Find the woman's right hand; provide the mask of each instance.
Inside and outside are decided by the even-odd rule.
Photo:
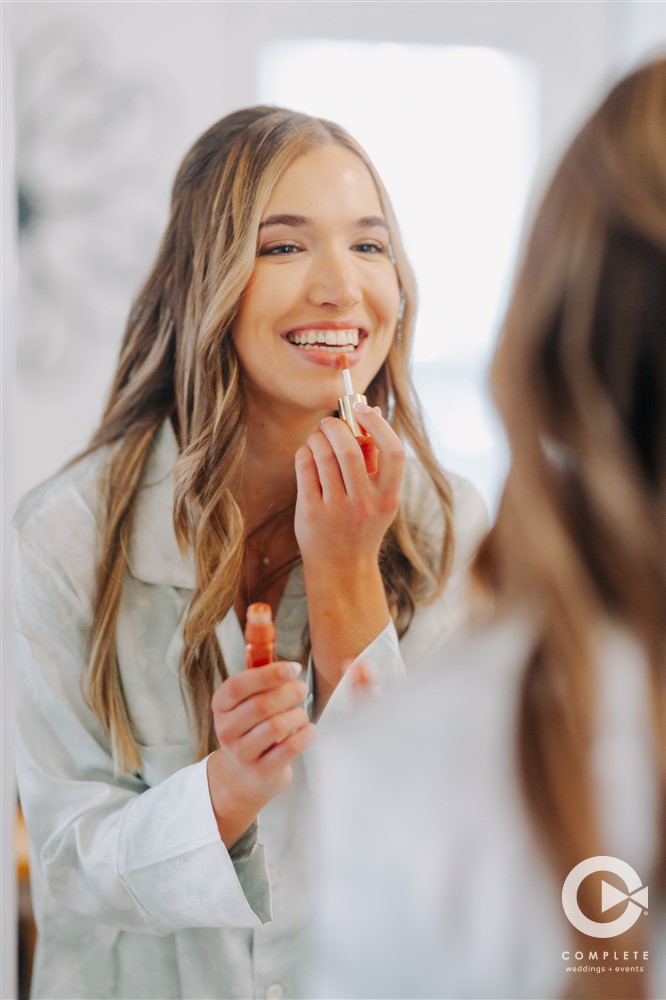
[[[222,840],[229,849],[245,832],[268,801],[287,787],[292,778],[291,762],[311,744],[316,733],[302,704],[308,693],[306,684],[297,678],[301,665],[283,661],[256,668],[246,669],[226,679],[212,697],[212,707],[215,729],[220,746],[208,759],[208,781],[211,798]]]

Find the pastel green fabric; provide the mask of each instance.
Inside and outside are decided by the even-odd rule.
[[[292,785],[265,808],[239,852],[230,854],[220,840],[208,792],[205,761],[194,762],[193,738],[178,675],[184,621],[194,580],[193,562],[180,553],[173,530],[173,469],[178,447],[169,421],[160,429],[144,474],[117,631],[119,669],[141,747],[143,766],[137,775],[115,777],[108,740],[81,693],[86,637],[90,628],[94,565],[100,520],[99,480],[106,453],[96,453],[39,487],[23,500],[16,515],[16,670],[18,691],[16,760],[20,794],[30,836],[33,901],[39,933],[32,992],[36,998],[242,998],[271,995],[298,996],[310,910],[306,821],[311,793],[307,758],[296,761]],[[452,475],[457,530],[456,567],[445,595],[434,605],[419,611],[401,643],[390,624],[361,655],[373,660],[383,685],[397,683],[455,628],[464,613],[466,568],[487,523],[483,503],[470,483]],[[298,566],[292,573],[276,616],[279,655],[298,659],[308,612],[302,570]],[[412,461],[405,478],[404,501],[440,532],[425,476]],[[243,635],[235,614],[231,611],[216,630],[230,673],[244,669]],[[319,722],[322,733],[349,710],[350,691],[343,680]]]

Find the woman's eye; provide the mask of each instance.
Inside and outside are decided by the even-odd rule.
[[[372,242],[364,242],[355,245],[353,249],[362,253],[369,254],[378,253],[376,254],[381,254],[385,253],[385,247],[380,244]]]
[[[274,255],[274,256],[294,254],[300,252],[300,248],[298,245],[290,243],[282,243],[259,247],[258,256]]]

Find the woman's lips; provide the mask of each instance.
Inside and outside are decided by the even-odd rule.
[[[283,335],[283,339],[298,352],[306,360],[316,364],[338,368],[340,354],[347,354],[352,365],[359,358],[368,335],[363,329],[350,327],[342,329],[301,328]]]

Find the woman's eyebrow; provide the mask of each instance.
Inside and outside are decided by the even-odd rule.
[[[270,226],[281,225],[293,227],[305,227],[314,225],[314,220],[305,216],[293,214],[278,214],[269,216],[259,223],[259,231]],[[365,216],[356,221],[355,226],[362,228],[380,227],[388,231],[388,226],[385,220],[378,216]]]
[[[259,231],[269,226],[276,225],[281,225],[297,227],[301,227],[308,226],[313,224],[313,220],[305,216],[292,214],[276,214],[268,217],[259,223]]]
[[[380,227],[388,231],[388,226],[386,222],[382,217],[376,216],[367,216],[358,220],[357,225],[364,228]]]

